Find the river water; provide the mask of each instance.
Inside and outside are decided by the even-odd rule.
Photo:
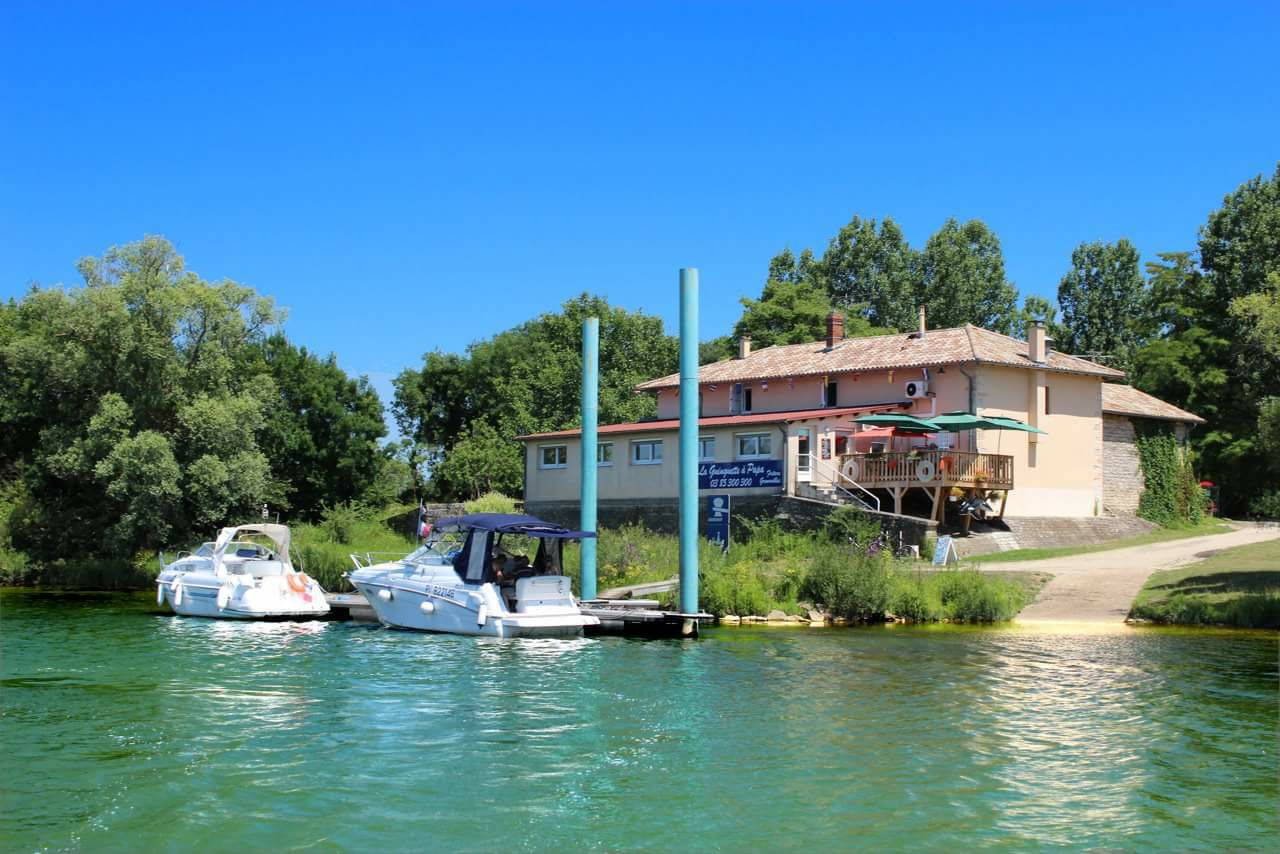
[[[0,595],[0,850],[519,850],[976,846],[1018,849],[1055,847],[1266,848],[1277,835],[1277,635],[1129,629],[1103,633],[1016,628],[714,629],[698,641],[486,640],[423,635],[339,622],[244,624],[158,615],[149,597],[5,592]]]

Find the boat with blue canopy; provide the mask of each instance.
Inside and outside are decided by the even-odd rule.
[[[480,513],[439,519],[422,547],[395,561],[365,564],[359,555],[352,555],[356,568],[346,576],[366,598],[382,623],[388,626],[425,631],[500,637],[575,636],[600,622],[594,616],[583,614],[563,570],[563,549],[565,542],[595,537],[595,532],[573,531],[529,515]]]

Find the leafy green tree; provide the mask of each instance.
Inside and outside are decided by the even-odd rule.
[[[1062,333],[1056,318],[1057,314],[1057,307],[1047,299],[1036,295],[1027,295],[1024,300],[1015,334],[1027,338],[1029,326],[1036,321],[1044,322],[1049,336],[1056,341],[1060,339]]]
[[[1145,296],[1145,283],[1139,268],[1139,253],[1128,240],[1122,239],[1115,243],[1094,242],[1079,244],[1072,254],[1072,267],[1058,285],[1058,302],[1062,309],[1062,325],[1057,348],[1069,353],[1079,354],[1124,370],[1129,367],[1133,352],[1141,344],[1142,318]]]
[[[474,500],[487,493],[520,494],[523,489],[523,457],[518,443],[510,436],[505,436],[483,420],[472,423],[467,435],[456,442],[446,451],[442,462],[433,469],[433,481],[442,495]]]
[[[855,215],[831,240],[821,259],[814,264],[814,278],[823,285],[832,303],[850,317],[861,316],[870,326],[888,329],[892,331],[914,329],[916,324],[915,300],[919,261],[918,255],[909,245],[900,228],[892,218],[887,217],[877,225],[876,219],[863,219]]]
[[[385,468],[385,456],[378,444],[387,431],[380,399],[365,377],[352,379],[338,365],[335,355],[319,356],[277,334],[246,350],[244,359],[249,370],[263,378],[253,390],[265,405],[265,417],[259,430],[259,443],[270,465],[273,479],[286,486],[286,492],[271,503],[287,502],[296,518],[319,520],[324,507],[359,502],[380,506],[384,499],[370,494],[371,490],[386,492],[377,483]]]
[[[1272,410],[1264,405],[1280,386],[1280,360],[1259,347],[1267,337],[1267,308],[1272,279],[1280,273],[1280,165],[1271,178],[1250,180],[1225,197],[1222,208],[1212,212],[1200,232],[1198,270],[1189,252],[1163,255],[1161,263],[1148,267],[1151,286],[1147,316],[1156,336],[1135,354],[1133,376],[1137,386],[1203,416],[1209,422],[1192,436],[1203,475],[1224,486],[1223,503],[1226,512],[1243,511],[1252,497],[1272,488],[1275,476],[1263,438],[1267,427],[1259,422]]]
[[[661,319],[611,306],[604,298],[585,294],[564,303],[559,312],[547,313],[486,340],[473,343],[464,355],[428,353],[420,371],[405,371],[396,378],[393,411],[402,433],[414,442],[420,460],[431,449],[442,449],[443,461],[432,467],[432,480],[440,497],[460,497],[473,492],[460,473],[478,470],[471,461],[484,456],[474,449],[507,456],[507,467],[495,471],[522,471],[519,446],[509,440],[521,434],[572,427],[580,424],[582,322],[589,316],[600,320],[599,418],[605,423],[636,420],[654,414],[654,401],[649,396],[633,394],[635,384],[676,370],[678,358],[677,340],[664,334]],[[477,424],[508,440],[505,444],[490,443],[475,434]],[[512,482],[494,474],[496,491],[520,490],[522,478]],[[464,455],[468,468],[459,463],[456,445],[466,439],[472,440]]]
[[[962,224],[950,218],[928,241],[921,257],[921,300],[926,307],[931,327],[952,327],[968,323],[1005,333],[1013,333],[1018,325],[1017,290],[1006,278],[1002,250],[997,236],[980,220],[971,220]]]
[[[759,299],[742,298],[743,312],[734,329],[734,337],[751,336],[753,349],[776,345],[802,343],[820,340],[825,334],[826,322],[832,307],[824,290],[816,283],[801,281],[771,280],[766,283]]]
[[[737,351],[737,343],[732,336],[723,335],[699,343],[699,365],[705,365],[733,357]]]
[[[0,477],[19,481],[5,493],[18,496],[7,524],[13,543],[40,564],[68,557],[129,558],[139,550],[207,537],[210,528],[255,515],[262,502],[282,505],[287,481],[298,480],[294,501],[335,502],[365,481],[360,458],[379,463],[375,440],[384,432],[377,396],[365,384],[349,381],[333,362],[319,361],[270,334],[284,319],[271,300],[231,281],[207,282],[191,272],[169,242],[159,237],[150,237],[80,262],[84,288],[36,288],[0,310],[0,374],[7,381],[0,405]],[[291,441],[315,448],[316,456],[288,455]],[[328,478],[314,495],[306,492],[308,482]]]

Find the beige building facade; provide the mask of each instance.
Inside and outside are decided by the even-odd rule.
[[[1013,516],[1092,516],[1121,509],[1107,491],[1108,454],[1104,453],[1104,387],[1124,375],[1105,366],[1052,351],[1041,327],[1033,327],[1029,342],[970,326],[855,339],[841,337],[842,320],[831,318],[826,341],[752,350],[745,341],[736,358],[701,367],[699,390],[699,460],[701,493],[739,496],[798,495],[836,500],[842,495],[857,496],[886,510],[902,512],[904,496],[917,488],[934,499],[929,512],[939,513],[942,486],[960,483],[954,466],[967,465],[966,486],[999,487],[1003,513]],[[636,391],[656,395],[657,415],[653,421],[599,427],[598,494],[602,505],[676,498],[678,491],[678,375],[643,382]],[[577,501],[582,471],[579,430],[520,436],[525,446],[525,498],[527,506]],[[854,420],[872,413],[905,414],[924,418],[952,412],[1008,417],[1045,431],[989,430],[882,437]],[[885,480],[884,461],[903,467],[892,484]],[[881,467],[872,482],[859,480],[871,461]]]

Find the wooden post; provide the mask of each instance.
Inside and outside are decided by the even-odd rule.
[[[1000,510],[997,518],[1003,521],[1009,490],[1006,489],[1002,494]]]
[[[892,488],[892,494],[894,499],[895,513],[897,515],[902,515],[902,499],[907,489],[907,487],[896,486]]]
[[[936,487],[933,489],[932,502],[932,510],[930,518],[935,520],[941,522],[940,513],[942,506],[941,497],[942,487]]]

